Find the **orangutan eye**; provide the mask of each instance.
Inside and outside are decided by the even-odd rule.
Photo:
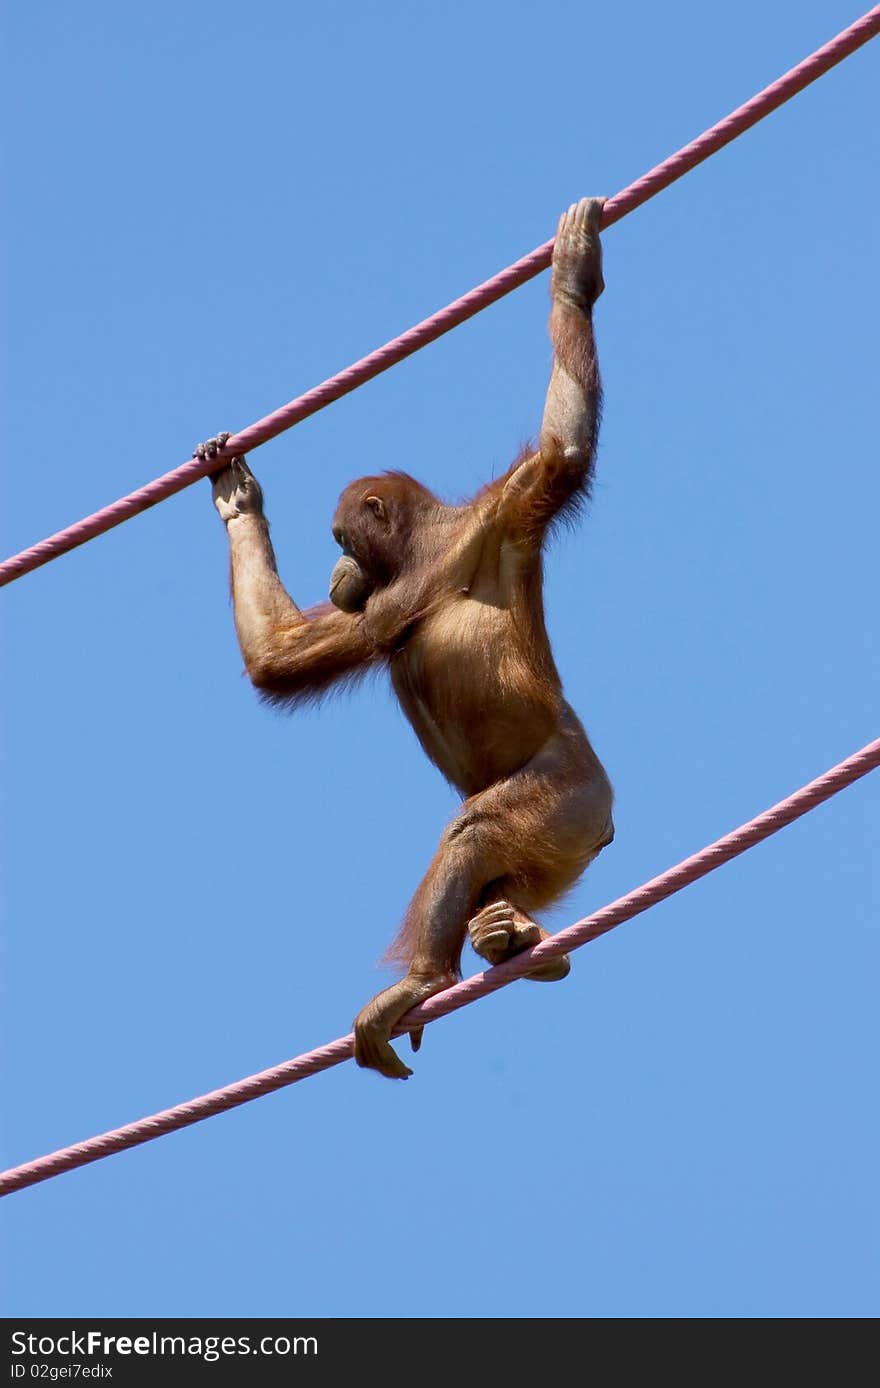
[[[339,526],[334,526],[332,532],[334,539],[341,549],[345,549],[347,544],[347,538],[345,533]]]

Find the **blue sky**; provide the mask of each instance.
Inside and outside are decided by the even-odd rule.
[[[514,987],[430,1028],[406,1086],[344,1067],[240,1110],[4,1201],[5,1315],[444,1317],[862,1317],[877,1314],[877,1124],[872,1092],[878,904],[876,775],[723,870],[581,952],[565,985]],[[14,551],[183,461],[199,438],[250,423],[542,242],[573,198],[617,191],[856,18],[851,3],[628,5],[295,6],[278,3],[31,4],[7,10],[8,223],[3,553]],[[876,101],[880,45],[872,45],[605,236],[607,290],[596,316],[607,403],[595,500],[582,525],[555,543],[546,573],[549,623],[563,680],[617,787],[617,838],[549,923],[559,928],[654,875],[877,737],[876,578]],[[204,483],[4,591],[3,1154],[10,1165],[207,1090],[338,1036],[386,977],[376,964],[455,804],[380,682],[291,719],[262,709],[242,675],[226,592],[225,538]],[[303,604],[324,596],[334,551],[329,522],[341,486],[358,473],[405,466],[450,499],[466,495],[505,465],[539,423],[549,366],[546,275],[388,374],[254,454],[285,581]]]

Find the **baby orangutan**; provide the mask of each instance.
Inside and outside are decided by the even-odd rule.
[[[342,491],[332,529],[342,552],[330,578],[330,601],[302,612],[280,582],[259,485],[242,457],[223,464],[213,478],[214,500],[229,537],[235,622],[248,675],[261,694],[284,705],[318,696],[333,684],[383,663],[424,751],[463,796],[462,808],[446,829],[388,956],[405,966],[405,976],[372,999],[354,1021],[356,1062],[395,1079],[412,1074],[390,1045],[391,1032],[410,1007],[457,981],[464,938],[489,965],[499,963],[546,937],[533,914],[561,897],[613,836],[611,785],[577,717],[564,698],[545,627],[542,591],[542,548],[554,520],[573,511],[589,491],[602,401],[591,310],[603,287],[599,230],[603,199],[584,199],[561,216],[553,254],[551,332],[554,358],[539,443],[465,505],[449,506],[403,471],[361,478]],[[528,977],[549,981],[564,978],[570,967],[565,956],[537,966]],[[224,433],[195,449],[196,456],[211,460],[230,436]],[[412,1047],[418,1050],[422,1028],[412,1029]]]

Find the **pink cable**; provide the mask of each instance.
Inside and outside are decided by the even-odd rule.
[[[347,394],[457,326],[541,272],[550,265],[553,245],[552,239],[451,304],[352,365],[231,438],[217,458],[246,453]],[[880,30],[879,4],[767,88],[606,203],[602,228],[612,225],[734,139],[874,37]],[[0,587],[118,525],[186,487],[217,467],[217,459],[206,463],[192,459],[110,505],[0,563]]]
[[[416,1024],[428,1023],[501,988],[527,972],[536,963],[579,948],[711,872],[790,823],[880,765],[880,739],[876,740],[782,801],[664,873],[510,961],[469,978],[412,1009],[397,1030],[397,1035]],[[205,1095],[0,1173],[0,1197],[221,1113],[344,1062],[353,1054],[353,1038],[351,1033],[324,1046]]]

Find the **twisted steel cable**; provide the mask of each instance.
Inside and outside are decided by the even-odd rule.
[[[534,277],[550,265],[553,246],[552,239],[452,303],[347,368],[230,438],[223,450],[212,461],[191,460],[111,504],[0,563],[0,587],[7,584],[79,546],[189,486],[218,466],[218,461],[250,451],[352,391],[441,336]],[[783,104],[880,32],[879,4],[769,86],[611,199],[605,204],[602,227],[607,228],[660,192]]]
[[[880,765],[879,738],[772,807],[650,881],[511,960],[465,980],[412,1009],[401,1022],[395,1034],[438,1019],[509,984],[542,961],[581,947],[710,873],[789,824]],[[283,1063],[196,1098],[0,1173],[0,1197],[219,1114],[344,1062],[353,1055],[353,1038],[350,1034]]]

